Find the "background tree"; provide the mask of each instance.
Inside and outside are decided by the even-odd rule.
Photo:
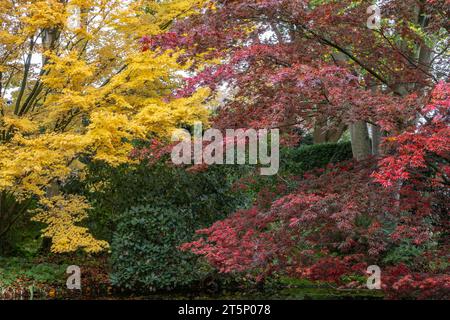
[[[149,47],[180,47],[189,50],[186,56],[202,54],[215,58],[222,63],[201,69],[200,73],[188,80],[189,84],[183,93],[189,93],[191,89],[204,85],[223,91],[222,83],[234,88],[233,97],[221,109],[216,125],[222,127],[250,126],[287,128],[297,126],[313,130],[316,142],[337,141],[350,124],[356,158],[363,159],[376,152],[381,130],[388,129],[381,124],[387,116],[386,110],[410,110],[411,106],[401,108],[408,100],[407,96],[414,93],[421,96],[441,79],[448,78],[448,65],[444,62],[448,54],[448,23],[444,17],[449,5],[444,1],[391,1],[380,4],[382,22],[380,29],[370,30],[367,25],[369,16],[367,10],[372,1],[279,1],[267,0],[256,3],[243,1],[211,1],[207,13],[179,22],[171,32],[159,37],[147,38]],[[365,123],[371,124],[371,136],[375,147],[370,145],[368,128]]]
[[[196,88],[206,86],[220,93],[226,85],[233,88],[232,94],[220,108],[214,124],[219,128],[254,127],[279,127],[292,134],[288,128],[295,127],[313,132],[317,142],[338,140],[345,129],[349,128],[355,161],[322,168],[299,177],[280,180],[280,186],[287,185],[286,194],[261,192],[252,209],[240,211],[200,232],[204,237],[183,247],[205,257],[223,272],[256,272],[261,278],[274,272],[341,283],[343,276],[362,275],[367,264],[377,264],[386,268],[387,274],[392,275],[391,288],[406,288],[413,291],[422,286],[442,292],[448,287],[447,264],[440,258],[448,247],[448,205],[448,177],[449,145],[448,36],[448,1],[392,1],[380,3],[382,18],[380,29],[370,30],[367,26],[367,10],[372,1],[302,1],[264,0],[260,1],[211,1],[204,14],[186,19],[176,24],[170,33],[144,39],[150,49],[184,48],[187,53],[179,59],[200,55],[215,59],[216,64],[193,64],[193,73],[180,95],[190,95]],[[400,263],[409,264],[403,271],[388,269]],[[371,155],[378,155],[378,159],[369,159]],[[385,138],[380,150],[381,135]],[[299,186],[292,191],[291,184]]]

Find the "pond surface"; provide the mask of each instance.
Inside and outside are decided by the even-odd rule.
[[[341,290],[330,288],[314,287],[302,288],[287,288],[274,291],[255,291],[239,292],[235,291],[231,292],[222,292],[219,294],[173,294],[159,294],[139,296],[140,295],[128,296],[111,296],[98,299],[116,300],[114,299],[125,300],[364,300],[383,299],[383,295],[379,291],[363,290]]]

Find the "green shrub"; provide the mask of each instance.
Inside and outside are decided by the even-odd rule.
[[[172,167],[162,162],[151,165],[144,163],[134,166],[125,166],[114,169],[98,163],[92,164],[84,190],[94,207],[89,219],[89,227],[97,237],[110,241],[112,254],[111,259],[111,279],[115,286],[131,289],[166,289],[187,286],[200,279],[206,272],[201,272],[202,264],[190,254],[180,252],[177,248],[180,244],[190,241],[194,238],[196,230],[204,228],[244,205],[246,201],[245,196],[232,191],[232,184],[239,175],[236,171],[241,169],[228,166],[212,166],[207,171],[191,173],[184,168]]]
[[[299,148],[287,148],[282,150],[281,155],[282,166],[281,166],[283,173],[300,174],[313,169],[326,167],[329,163],[336,163],[352,159],[353,158],[351,143],[349,142],[344,142],[342,143],[332,143],[303,146]]]
[[[26,281],[30,283],[45,284],[61,284],[65,283],[66,271],[67,265],[64,264],[60,265],[49,263],[36,263],[33,260],[21,258],[6,258],[0,257],[0,289],[8,288],[9,286],[13,285],[18,281]]]
[[[422,260],[423,255],[429,248],[425,246],[418,246],[413,244],[408,240],[403,240],[401,244],[395,247],[388,251],[388,252],[383,260],[384,263],[391,265],[397,265],[402,263],[408,266],[413,267],[418,261],[416,260]]]
[[[192,240],[197,224],[195,220],[195,215],[191,210],[174,207],[154,207],[150,205],[142,205],[130,209],[121,216],[112,243],[112,254],[113,270],[111,276],[111,280],[114,285],[130,289],[170,289],[188,286],[194,282],[202,279],[206,275],[208,270],[202,270],[197,257],[190,253],[180,251],[177,247],[183,243]]]

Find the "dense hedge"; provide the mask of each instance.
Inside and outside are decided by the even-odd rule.
[[[98,164],[92,164],[91,173],[87,178],[88,183],[86,193],[94,205],[94,209],[90,216],[90,228],[97,236],[111,241],[111,280],[114,285],[132,290],[169,289],[187,286],[207,276],[211,269],[206,267],[198,257],[179,251],[177,247],[185,242],[191,241],[195,236],[195,231],[208,226],[245,204],[245,197],[232,191],[233,180],[239,176],[235,168],[228,166],[215,166],[204,172],[189,172],[184,168],[172,167],[162,162],[150,165],[146,163],[114,169]]]
[[[283,171],[291,173],[302,173],[313,169],[326,167],[330,163],[337,163],[343,161],[349,160],[353,157],[351,143],[349,142],[344,142],[342,143],[332,143],[312,145],[308,145],[297,148],[289,148],[282,150],[281,154],[282,168]]]
[[[192,236],[198,226],[195,220],[195,215],[192,210],[168,206],[160,207],[149,205],[142,205],[133,208],[124,213],[119,222],[112,244],[112,264],[113,270],[111,278],[113,284],[122,287],[135,290],[140,289],[147,290],[152,289],[168,289],[187,286],[196,281],[200,280],[207,275],[209,269],[202,269],[197,258],[190,253],[182,252],[176,248],[183,243],[192,240]]]

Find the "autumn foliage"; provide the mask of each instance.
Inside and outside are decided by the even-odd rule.
[[[366,9],[370,2],[353,4],[349,1],[268,1],[214,1],[205,14],[179,22],[170,33],[143,39],[148,48],[164,50],[181,47],[186,53],[178,59],[201,55],[211,58],[212,63],[193,65],[199,71],[187,79],[185,87],[178,92],[179,97],[189,95],[198,87],[207,87],[220,94],[226,86],[230,92],[220,108],[214,123],[218,128],[241,127],[278,127],[286,129],[286,133],[295,136],[296,129],[319,129],[332,133],[361,122],[370,124],[382,132],[383,137],[375,152],[352,161],[331,166],[290,179],[298,184],[296,190],[287,194],[262,192],[252,208],[242,210],[204,230],[199,230],[200,239],[181,248],[202,255],[222,272],[251,272],[260,280],[270,275],[279,273],[342,284],[343,276],[364,275],[367,265],[377,264],[386,268],[385,290],[397,297],[410,294],[419,298],[448,297],[448,239],[450,134],[449,127],[450,87],[442,75],[448,75],[448,64],[437,62],[445,56],[444,40],[437,39],[449,27],[439,12],[449,10],[446,1],[391,1],[381,6],[385,18],[380,29],[369,31],[366,27]],[[398,273],[399,262],[410,264]]]
[[[379,27],[369,28],[370,0],[266,0],[68,1],[52,0],[18,1],[0,0],[0,239],[5,236],[16,222],[29,218],[44,225],[40,234],[51,241],[51,251],[60,255],[84,250],[89,253],[108,252],[110,244],[93,236],[85,221],[109,226],[108,235],[114,234],[118,217],[126,213],[115,237],[116,282],[167,286],[192,283],[172,273],[173,279],[164,278],[171,260],[164,260],[157,269],[147,265],[159,251],[164,259],[179,256],[178,262],[169,267],[186,267],[187,257],[229,275],[244,275],[261,283],[280,276],[322,282],[337,288],[364,288],[368,266],[376,265],[382,268],[382,288],[386,298],[450,299],[450,206],[450,165],[449,0],[405,0],[377,1],[380,10]],[[227,129],[280,129],[282,147],[291,151],[310,143],[332,150],[343,142],[348,148],[343,160],[332,156],[326,164],[310,161],[310,170],[285,170],[270,178],[255,177],[251,168],[227,168],[208,178],[216,169],[206,165],[173,167],[169,160],[172,133],[180,128],[190,130],[196,121],[223,131]],[[177,214],[186,208],[189,201],[188,221]],[[160,204],[165,199],[175,202],[169,209]],[[135,246],[136,254],[127,258],[129,246]],[[141,266],[138,278],[129,265]],[[168,245],[158,245],[159,238],[167,236]],[[181,237],[171,224],[185,228]],[[150,185],[148,195],[139,187]],[[94,210],[99,221],[89,220]],[[141,237],[152,239],[143,246]],[[231,201],[231,190],[239,194]],[[199,210],[207,219],[199,221]]]

